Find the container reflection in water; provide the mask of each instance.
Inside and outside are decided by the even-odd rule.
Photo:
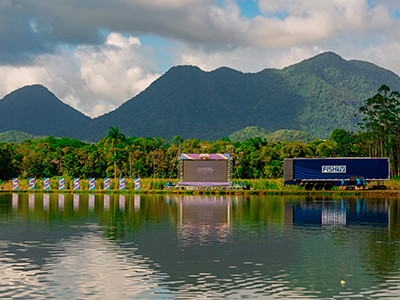
[[[348,201],[344,200],[338,201],[314,201],[310,202],[304,201],[297,204],[285,203],[285,215],[286,217],[285,224],[293,226],[313,225],[330,226],[338,227],[348,225],[368,225],[375,224],[381,226],[389,226],[390,210],[388,205],[384,202],[377,205],[368,207],[363,199],[364,205],[360,206],[360,198],[355,201]]]
[[[322,225],[332,226],[346,225],[346,210],[343,209],[338,207],[333,207],[335,208],[329,207],[323,207],[322,210],[322,214],[321,221]]]

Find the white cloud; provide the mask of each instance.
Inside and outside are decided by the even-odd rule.
[[[37,66],[20,67],[6,66],[0,66],[0,96],[5,95],[23,86],[28,85],[36,84],[50,80],[50,76],[47,71],[45,67]]]
[[[277,50],[275,49],[267,50],[260,48],[240,48],[230,51],[213,52],[211,53],[182,46],[177,54],[179,58],[176,62],[177,64],[188,65],[195,65],[205,71],[211,71],[222,66],[228,67],[245,72],[258,72],[266,68],[282,68],[299,62],[327,50],[318,46],[294,47],[283,50]]]
[[[385,68],[394,72],[400,76],[400,58],[398,54],[400,53],[400,42],[396,41],[389,41],[379,45],[371,46],[364,49],[359,53],[354,53],[354,57],[357,57],[357,59],[363,59],[374,63]]]
[[[120,105],[121,101],[125,101],[143,90],[160,76],[150,71],[152,65],[144,55],[139,39],[132,37],[125,37],[120,34],[115,33],[111,33],[108,37],[104,45],[97,47],[92,46],[78,47],[74,54],[80,69],[80,77],[85,81],[85,88],[94,93],[109,101],[116,106]],[[145,50],[151,51],[150,48]]]
[[[245,72],[257,72],[267,68],[283,68],[309,58],[326,51],[331,51],[335,52],[347,60],[365,60],[392,71],[400,75],[400,44],[397,40],[392,41],[388,40],[378,44],[374,44],[361,48],[357,47],[357,42],[351,43],[338,39],[317,45],[291,47],[283,49],[265,49],[253,47],[243,48],[239,48],[229,51],[209,52],[198,49],[194,49],[188,46],[181,45],[176,54],[176,64],[191,65],[195,65],[206,71],[211,71],[222,66],[228,67]]]
[[[103,114],[119,106],[143,90],[160,76],[152,70],[155,64],[151,61],[152,55],[148,55],[152,50],[148,47],[143,47],[138,38],[130,36],[124,36],[118,33],[110,33],[102,46],[80,46],[72,50],[59,48],[57,53],[38,56],[31,67],[0,67],[0,97],[22,86],[37,83],[45,86],[64,102],[92,117]]]
[[[122,49],[123,48],[127,48],[133,46],[141,46],[141,44],[140,40],[136,37],[130,36],[127,38],[123,37],[121,34],[117,33],[110,33],[107,38],[105,44],[108,45],[117,47]]]
[[[311,44],[342,35],[362,35],[368,39],[368,31],[391,29],[394,24],[389,12],[390,6],[383,0],[371,8],[367,0],[259,0],[258,4],[262,13],[253,18],[245,18],[235,0],[177,0],[173,1],[159,0],[116,0],[111,2],[104,0],[89,2],[84,5],[79,1],[43,0],[32,1],[16,0],[16,4],[9,11],[5,22],[15,22],[14,16],[20,16],[23,10],[23,21],[34,25],[29,38],[38,43],[46,41],[50,44],[60,42],[72,44],[95,44],[99,42],[98,33],[102,28],[115,32],[124,32],[136,36],[143,33],[156,35],[165,38],[171,38],[208,49],[257,46],[267,48],[291,47]],[[8,26],[17,33],[23,30],[17,26]],[[0,34],[0,42],[8,36]],[[281,13],[281,18],[277,17],[277,13]],[[7,33],[13,35],[13,31]]]
[[[84,5],[79,1],[45,0],[30,1],[26,0],[0,0],[0,45],[6,45],[0,48],[0,76],[0,97],[24,85],[36,83],[43,84],[65,102],[93,117],[112,110],[144,89],[159,76],[157,63],[164,59],[165,70],[174,64],[185,64],[196,65],[205,70],[212,70],[221,66],[226,66],[247,72],[256,72],[268,67],[280,68],[295,63],[324,51],[332,50],[347,59],[364,59],[400,73],[399,49],[400,29],[400,19],[392,17],[395,9],[400,9],[399,0],[258,0],[260,14],[252,18],[246,18],[235,0],[121,0],[109,1],[105,0],[89,1]],[[166,49],[156,45],[157,52],[140,40],[140,34],[153,35],[174,45]],[[31,58],[30,65],[12,65],[14,56]],[[103,41],[99,37],[99,32],[112,31]]]

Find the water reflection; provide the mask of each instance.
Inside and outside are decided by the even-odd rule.
[[[121,210],[125,210],[125,195],[119,195],[119,209]]]
[[[79,209],[80,195],[78,194],[74,194],[73,197],[73,205],[74,211],[78,211]]]
[[[268,197],[182,196],[95,194],[0,194],[0,293],[0,297],[45,298],[49,297],[66,298],[154,298],[205,297],[218,298],[259,297],[394,297],[400,296],[400,206],[397,199],[352,199]],[[345,279],[345,286],[339,283]]]
[[[12,206],[13,210],[16,210],[18,207],[18,199],[19,195],[17,194],[12,194]]]
[[[367,206],[367,199],[359,199],[348,201],[342,199],[335,201],[318,201],[295,203],[296,204],[286,203],[285,206],[285,224],[289,226],[298,226],[315,225],[339,227],[347,225],[360,226],[372,226],[370,225],[388,227],[390,218],[390,207],[388,201],[375,201]]]
[[[60,194],[58,197],[58,207],[60,211],[63,211],[64,209],[65,202],[65,198],[64,194]]]
[[[94,210],[95,202],[95,195],[91,194],[90,196],[89,194],[89,201],[88,199],[89,203],[89,210],[93,210],[92,211]]]
[[[193,244],[202,246],[207,243],[215,241],[222,242],[226,242],[230,239],[231,231],[231,211],[232,199],[230,198],[212,196],[208,197],[190,196],[184,197],[174,197],[173,200],[177,204],[179,213],[178,216],[179,232],[180,240],[185,247]]]
[[[134,198],[134,209],[136,212],[139,211],[140,207],[140,195],[135,195]]]
[[[109,210],[110,206],[110,195],[106,194],[108,195],[104,195],[104,204],[103,206],[105,211]]]
[[[44,211],[48,211],[50,203],[50,198],[49,194],[44,194],[43,197],[43,207]]]

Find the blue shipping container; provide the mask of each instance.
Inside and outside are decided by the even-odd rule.
[[[367,181],[390,180],[390,169],[389,158],[288,158],[284,160],[284,178],[285,184],[302,184],[306,182],[316,182],[321,181],[326,182],[330,182],[337,185],[344,181],[355,180],[355,178],[361,178]]]

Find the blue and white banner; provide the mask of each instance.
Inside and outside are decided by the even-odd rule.
[[[19,185],[18,178],[13,178],[12,181],[12,188],[13,190],[17,190],[19,189]]]
[[[63,178],[59,178],[59,190],[65,190],[65,179]]]
[[[140,190],[141,186],[141,183],[140,178],[135,178],[134,181],[134,189],[136,190]]]
[[[29,189],[35,189],[35,178],[29,178]]]
[[[104,190],[110,190],[110,178],[104,178]]]
[[[80,179],[78,178],[74,178],[74,190],[80,190]]]
[[[95,190],[95,178],[89,178],[89,190]]]
[[[125,178],[120,178],[119,181],[119,189],[121,190],[125,190]]]
[[[44,182],[43,187],[45,190],[49,190],[50,188],[50,179],[48,178],[44,178]]]

